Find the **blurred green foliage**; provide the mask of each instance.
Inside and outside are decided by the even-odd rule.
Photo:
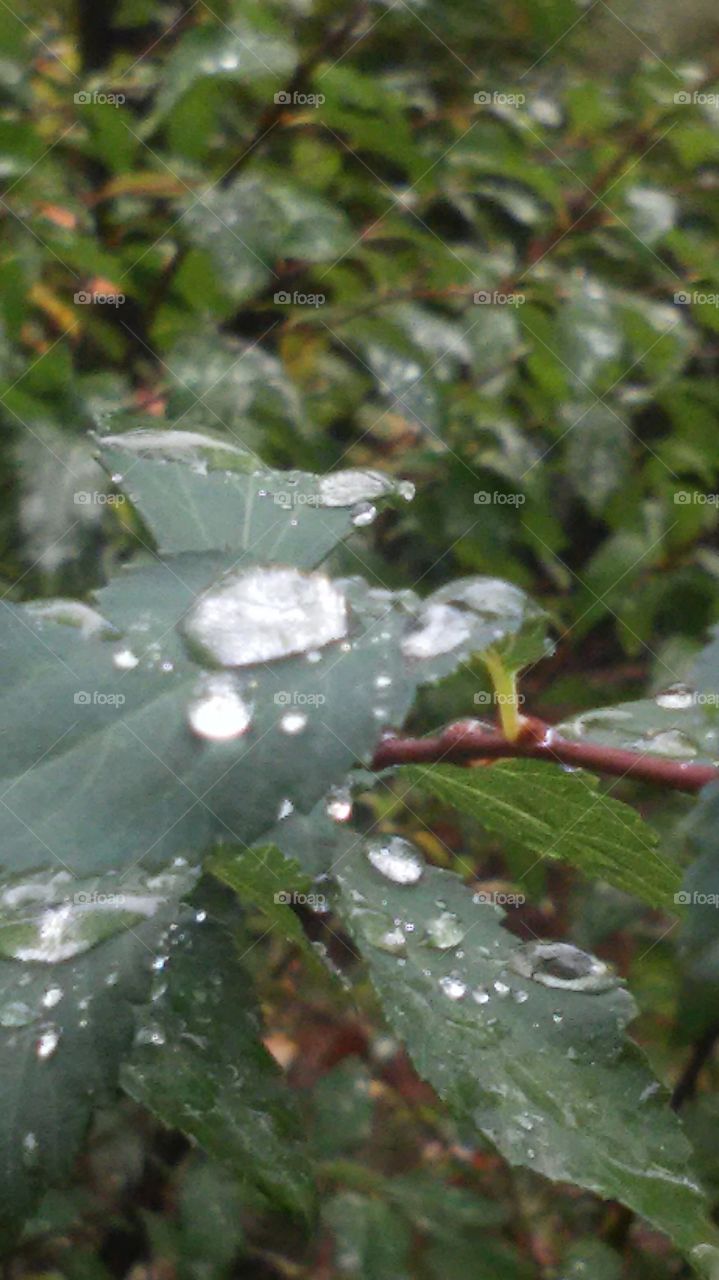
[[[716,612],[719,362],[719,67],[712,46],[718,19],[709,6],[579,5],[572,0],[513,0],[507,7],[436,0],[335,4],[327,0],[63,3],[24,3],[0,6],[0,417],[3,433],[0,575],[7,600],[53,595],[84,597],[149,536],[96,464],[93,436],[164,423],[207,430],[258,452],[267,463],[322,471],[359,464],[414,479],[419,495],[410,508],[387,512],[333,556],[336,569],[423,591],[465,573],[499,574],[537,594],[560,622],[557,658],[529,676],[528,689],[547,708],[579,710],[681,679]],[[290,1066],[300,1114],[312,1139],[324,1204],[318,1223],[285,1218],[126,1104],[99,1122],[75,1188],[46,1198],[17,1255],[15,1267],[90,1279],[134,1273],[212,1278],[224,1275],[502,1280],[678,1276],[681,1264],[666,1244],[614,1208],[507,1170],[490,1150],[467,1146],[385,1033],[369,989],[352,1015],[280,932],[268,938],[261,921],[250,955],[277,1057]],[[686,1037],[707,1014],[673,1024],[681,983],[668,922],[613,890],[575,882],[440,815],[429,830],[389,791],[371,799],[372,817],[399,820],[442,866],[460,846],[488,876],[520,880],[534,895],[527,931],[575,932],[628,969],[645,1010],[637,1032],[663,1075],[677,1075]],[[429,726],[468,710],[476,684],[464,673],[424,696],[417,722]],[[683,799],[647,803],[675,862]],[[696,1123],[710,1182],[719,1118],[708,1105]],[[347,947],[325,933],[320,946],[336,965]]]

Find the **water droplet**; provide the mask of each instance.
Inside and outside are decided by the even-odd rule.
[[[450,652],[469,639],[471,629],[467,618],[450,605],[430,603],[420,612],[419,627],[404,637],[401,642],[401,650],[406,658],[421,660],[426,659]]]
[[[618,978],[605,963],[571,944],[559,942],[525,944],[511,953],[510,964],[520,974],[548,987],[567,990],[594,992],[600,992],[618,985]]]
[[[466,932],[465,928],[454,914],[448,911],[444,911],[427,925],[427,939],[430,945],[439,949],[447,949],[458,945],[462,940]]]
[[[162,1046],[166,1040],[166,1036],[164,1030],[156,1022],[142,1027],[137,1032],[135,1038],[135,1044],[139,1046],[147,1045]]]
[[[495,981],[493,984],[494,990],[500,998],[506,998],[510,993],[511,989],[509,985],[501,981]]]
[[[307,714],[300,712],[287,712],[281,718],[279,722],[280,729],[285,733],[291,735],[295,735],[301,733],[306,727],[308,721]]]
[[[42,1005],[47,1009],[55,1007],[59,1003],[63,997],[63,990],[58,986],[52,986],[46,990],[42,998]]]
[[[365,471],[357,469],[347,469],[328,474],[319,478],[319,494],[322,505],[329,507],[346,507],[361,503],[395,492],[406,498],[411,487],[407,482],[397,482],[377,471]],[[413,489],[409,496],[413,496]]]
[[[516,1003],[521,1004],[528,1000],[528,993],[521,989],[516,989],[512,991],[512,998]]]
[[[361,916],[365,934],[369,942],[380,949],[392,954],[400,954],[404,952],[406,943],[403,930],[389,921],[381,913],[373,911],[363,911],[356,914]]]
[[[698,749],[695,743],[685,734],[681,731],[676,729],[650,731],[632,744],[634,749],[641,751],[677,759],[690,759],[698,755]]]
[[[136,668],[139,662],[139,658],[128,648],[124,648],[115,652],[113,656],[113,665],[120,670],[130,670]]]
[[[49,622],[71,626],[77,628],[85,638],[92,636],[107,636],[116,635],[115,628],[96,611],[85,604],[71,599],[58,598],[48,600],[32,601],[23,605],[26,616],[36,623]]]
[[[366,842],[365,847],[366,855],[372,866],[386,878],[396,884],[413,885],[419,881],[423,873],[423,861],[412,844],[398,835],[384,838],[375,838]]]
[[[465,982],[455,975],[447,975],[439,978],[439,985],[444,994],[449,998],[453,1000],[458,1000],[463,998],[467,989]]]
[[[482,1005],[488,1003],[490,999],[490,994],[486,987],[478,987],[472,991],[472,999],[478,1004]]]
[[[198,650],[202,659],[221,666],[241,666],[270,661],[320,648],[346,635],[348,624],[345,597],[341,590],[322,573],[305,573],[293,568],[273,567],[244,570],[230,574],[203,594],[184,621],[184,631],[191,645]]]
[[[289,798],[285,797],[280,802],[277,813],[277,821],[283,821],[290,817],[294,812],[294,805]]]
[[[656,694],[654,701],[660,707],[671,709],[685,709],[695,704],[697,695],[694,689],[683,683],[677,683]]]
[[[158,462],[169,463],[176,462],[185,464],[198,474],[206,474],[208,470],[236,471],[242,474],[261,474],[263,469],[251,453],[223,439],[199,432],[162,429],[142,429],[104,437],[103,445]]]
[[[552,1014],[552,1019],[555,1024],[560,1024],[563,1020],[563,1014],[557,1011]]]
[[[361,502],[355,507],[352,514],[352,524],[356,527],[363,527],[368,526],[373,523],[377,515],[377,510],[375,506],[368,502]]]
[[[350,789],[346,787],[336,787],[329,792],[325,807],[327,815],[335,822],[346,822],[351,818],[353,809]]]
[[[54,1026],[48,1026],[42,1032],[38,1039],[36,1046],[36,1054],[39,1059],[46,1060],[50,1058],[55,1052],[58,1046],[60,1038],[60,1032]]]
[[[30,1007],[24,1001],[13,1000],[0,1007],[0,1026],[7,1027],[19,1027],[24,1026],[33,1021],[36,1015]]]
[[[384,689],[392,685],[392,677],[388,675],[380,675],[375,678],[374,684],[377,689]]]
[[[252,704],[245,700],[235,677],[229,673],[207,673],[198,683],[194,696],[187,709],[187,720],[192,730],[198,737],[215,742],[229,741],[239,737],[249,729],[252,719]]]

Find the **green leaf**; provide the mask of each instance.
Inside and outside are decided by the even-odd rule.
[[[271,929],[301,950],[305,959],[317,964],[318,960],[298,917],[290,908],[295,902],[319,910],[326,900],[321,893],[313,891],[310,878],[293,859],[287,857],[272,843],[247,850],[222,846],[213,853],[206,866],[207,871],[233,890],[242,904],[255,906],[261,911]]]
[[[201,26],[189,29],[175,46],[164,68],[161,84],[151,116],[143,131],[147,137],[167,115],[178,101],[200,80],[209,78],[227,81],[241,85],[266,82],[274,87],[279,77],[290,77],[296,61],[296,53],[292,43],[283,36],[263,32],[245,20],[237,31],[225,26]]]
[[[485,768],[469,769],[437,764],[429,768],[411,767],[402,770],[399,776],[445,803],[471,815],[486,828],[542,857],[570,862],[588,876],[604,880],[654,906],[673,907],[681,878],[679,871],[667,863],[656,850],[657,836],[633,808],[599,792],[597,779],[583,771],[569,774],[550,762],[523,760],[504,760]]]
[[[168,1125],[189,1135],[242,1183],[260,1189],[272,1202],[292,1213],[308,1214],[313,1198],[311,1182],[300,1147],[297,1108],[283,1085],[279,1070],[261,1042],[262,1026],[249,979],[235,955],[231,934],[206,921],[172,935],[160,990],[140,1018],[141,1027],[133,1053],[122,1068],[121,1086]]]
[[[221,550],[246,552],[244,563],[276,561],[310,568],[321,561],[356,525],[371,520],[374,502],[397,493],[410,499],[413,489],[378,472],[340,471],[323,478],[296,471],[278,472],[266,467],[254,454],[232,440],[198,432],[165,430],[140,430],[101,439],[101,461],[144,519],[162,553]]]
[[[568,1181],[625,1204],[663,1230],[688,1252],[712,1237],[704,1194],[689,1170],[690,1147],[638,1048],[621,1034],[635,1012],[633,1002],[603,963],[567,944],[520,943],[502,928],[496,907],[475,899],[455,875],[427,866],[420,876],[390,878],[357,854],[337,871],[341,912],[364,953],[388,1022],[405,1042],[420,1075],[429,1081],[463,1123],[484,1133],[513,1165],[525,1166],[555,1181]]]
[[[208,251],[226,292],[236,301],[250,297],[272,280],[276,291],[282,292],[281,279],[272,268],[279,259],[293,258],[313,262],[334,261],[349,249],[354,239],[351,228],[342,211],[319,196],[288,180],[287,176],[265,172],[240,177],[227,189],[212,188],[196,199],[185,214],[182,224],[194,245]]]
[[[355,579],[335,586],[323,574],[305,576],[291,569],[238,571],[208,590],[233,563],[211,556],[187,555],[132,568],[100,592],[104,611],[116,631],[85,606],[49,602],[38,607],[6,605],[0,613],[0,649],[5,679],[0,695],[0,719],[4,732],[0,845],[16,870],[43,868],[56,858],[78,874],[89,875],[134,864],[160,868],[192,849],[201,853],[216,836],[250,845],[275,825],[288,803],[305,813],[359,761],[370,759],[383,729],[402,724],[424,672],[410,672],[398,645],[410,621],[403,605],[390,592],[372,591]],[[197,620],[211,623],[217,608],[223,616],[231,597],[256,620],[251,631],[219,628],[217,643],[225,645],[242,636],[239,667],[207,670],[209,638]],[[339,639],[317,629],[323,617],[343,632]],[[300,592],[289,615],[284,611],[288,593]],[[276,648],[281,631],[285,650]]]
[[[556,726],[556,732],[563,737],[576,740],[588,740],[595,743],[678,760],[712,764],[716,761],[719,732],[716,703],[704,699],[688,686],[678,683],[670,686],[653,697],[587,711]]]

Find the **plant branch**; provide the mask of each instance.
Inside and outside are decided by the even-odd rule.
[[[715,1024],[709,1027],[693,1048],[691,1055],[675,1087],[672,1096],[671,1103],[673,1110],[679,1110],[685,1102],[691,1099],[695,1096],[699,1075],[713,1053],[719,1033],[719,1024]]]
[[[562,738],[553,728],[534,717],[522,717],[522,732],[515,741],[510,741],[502,732],[472,720],[457,722],[437,736],[424,738],[394,737],[384,739],[378,747],[371,768],[378,770],[395,765],[444,762],[465,765],[493,759],[515,757],[545,760],[572,767],[590,769],[609,775],[636,780],[680,791],[696,792],[709,783],[719,779],[719,769],[711,765],[695,764],[585,741],[580,742]]]

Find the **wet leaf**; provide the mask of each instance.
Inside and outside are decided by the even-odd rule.
[[[596,778],[582,771],[569,774],[550,762],[523,760],[504,760],[485,768],[469,769],[437,764],[429,768],[409,767],[398,775],[447,805],[473,816],[483,827],[536,854],[539,860],[546,858],[567,861],[592,878],[604,880],[654,906],[673,908],[681,879],[679,870],[668,863],[657,851],[657,835],[631,807],[601,793]]]

